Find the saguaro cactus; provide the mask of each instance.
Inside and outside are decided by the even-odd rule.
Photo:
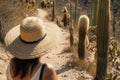
[[[90,25],[92,26],[96,26],[96,18],[97,6],[98,0],[91,0],[91,4],[90,8],[91,6],[90,15],[90,21],[91,21]]]
[[[107,53],[108,55],[108,50],[109,38],[109,34],[110,20],[110,0],[98,0],[98,4],[97,17],[97,32],[96,30],[97,34],[97,64],[96,75],[95,80],[105,80],[105,78],[107,71],[107,58],[108,60],[107,56],[108,57]]]
[[[72,24],[72,3],[70,1],[70,21]]]
[[[93,24],[91,25],[96,26],[96,18],[97,6],[98,0],[94,0],[94,13],[93,17],[94,15],[93,20]]]
[[[47,3],[47,8],[50,8],[51,7],[51,3],[50,0],[48,0]]]
[[[116,2],[117,4],[116,0],[112,0],[113,7],[111,8],[113,8],[112,11],[113,11],[112,20],[113,24],[112,22],[113,35],[115,38],[115,30],[116,32],[115,27],[116,21],[115,20],[115,16],[118,10],[118,9],[116,5],[117,5]]]
[[[46,8],[46,0],[41,0],[41,6],[42,8]]]
[[[32,7],[35,7],[36,5],[36,0],[31,0]]]
[[[115,29],[116,20],[115,22],[115,16],[113,16],[113,21],[112,25],[113,31],[113,36],[115,37],[116,34],[115,33],[116,30]]]
[[[75,3],[75,18],[74,16],[75,23],[75,27],[77,24],[77,12],[78,4],[78,0],[76,0]]]
[[[70,15],[66,7],[65,6],[63,10],[64,14],[62,21],[63,22],[65,27],[67,27],[69,25],[70,19]]]
[[[52,21],[54,21],[55,17],[55,0],[53,0],[53,4],[52,15]]]
[[[86,39],[88,39],[87,34],[89,27],[89,19],[86,15],[82,15],[82,17],[81,15],[78,22],[79,32],[79,36],[78,49],[78,56],[80,59],[84,59],[85,57],[86,49],[87,51],[86,45],[87,47],[88,43],[87,41],[90,41]]]

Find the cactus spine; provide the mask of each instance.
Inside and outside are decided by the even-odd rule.
[[[98,8],[97,12],[98,10],[97,15],[97,32],[96,30],[97,34],[97,67],[95,80],[105,80],[105,78],[107,71],[107,61],[108,57],[107,59],[108,54],[107,56],[108,52],[109,37],[110,18],[110,0],[98,0]]]
[[[55,0],[53,0],[53,4],[52,15],[52,21],[54,21],[55,17]]]
[[[80,59],[84,59],[85,58],[85,54],[87,49],[86,47],[87,45],[87,40],[88,42],[87,38],[88,40],[87,34],[89,27],[89,18],[85,15],[81,15],[83,16],[80,16],[78,24],[79,30],[79,36],[78,49],[78,56]]]

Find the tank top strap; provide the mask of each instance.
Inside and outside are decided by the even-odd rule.
[[[39,80],[42,80],[44,69],[46,64],[43,64],[42,68],[41,69],[41,73],[39,77]]]
[[[41,80],[41,76],[42,74],[43,68],[45,64],[42,64],[39,68],[38,70],[31,79],[32,80]]]

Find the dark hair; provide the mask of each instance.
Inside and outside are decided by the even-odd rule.
[[[26,73],[27,75],[31,66],[31,70],[30,75],[31,75],[35,68],[38,64],[39,62],[39,58],[31,59],[23,59],[13,58],[12,61],[12,67],[14,67],[13,72],[13,77],[15,77],[21,73],[20,77],[21,79],[25,77],[26,75]]]

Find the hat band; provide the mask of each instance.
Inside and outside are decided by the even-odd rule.
[[[46,37],[47,33],[43,36],[43,37],[36,41],[30,42],[24,41],[20,36],[20,40],[25,43],[27,44],[31,44],[36,43],[41,41]]]

